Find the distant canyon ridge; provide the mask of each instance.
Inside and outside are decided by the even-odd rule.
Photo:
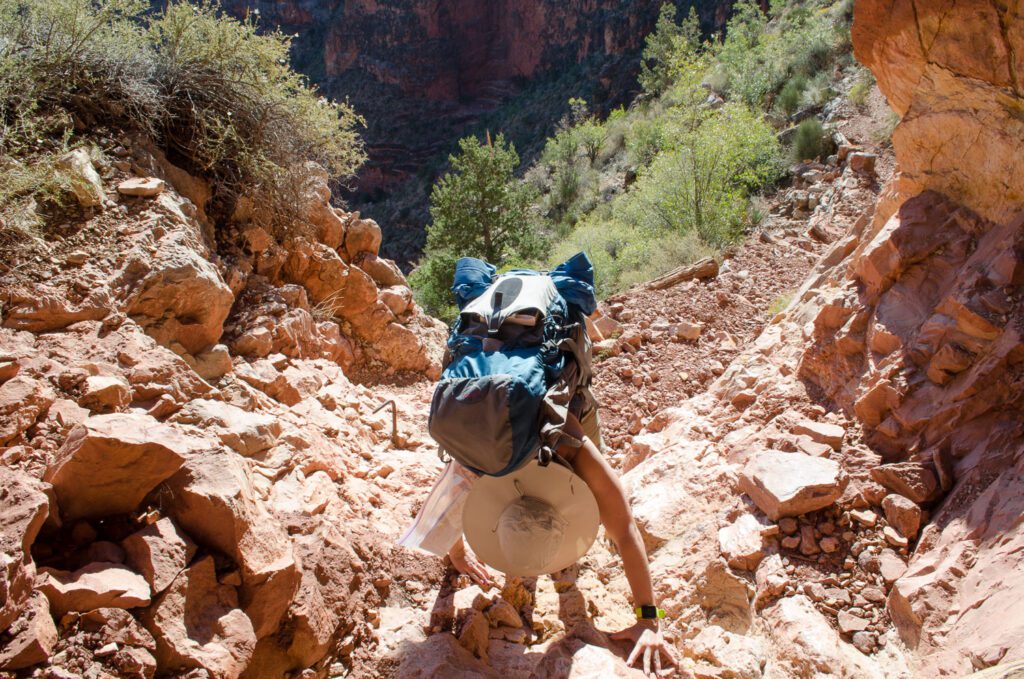
[[[368,122],[364,133],[370,159],[346,196],[353,207],[380,221],[388,233],[389,255],[406,262],[421,248],[429,188],[460,136],[473,132],[505,132],[527,156],[536,151],[567,108],[567,98],[580,95],[601,111],[629,101],[636,93],[636,78],[643,41],[654,27],[663,0],[228,0],[225,7],[236,16],[258,11],[261,25],[295,35],[292,62],[332,99],[348,99]],[[681,14],[695,4],[705,29],[723,26],[733,0],[676,0]]]

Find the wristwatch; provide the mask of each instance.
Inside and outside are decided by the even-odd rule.
[[[652,605],[646,605],[635,608],[636,618],[644,620],[652,620],[664,618],[666,617],[666,613],[664,610]]]

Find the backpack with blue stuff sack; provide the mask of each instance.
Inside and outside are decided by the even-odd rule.
[[[592,265],[585,254],[581,252],[549,272],[518,269],[497,276],[495,267],[475,258],[459,259],[452,289],[460,310],[448,340],[449,361],[435,390],[430,411],[428,430],[445,453],[475,473],[499,476],[511,473],[535,457],[543,465],[549,464],[559,443],[580,444],[562,430],[568,410],[593,407],[590,385],[590,342],[584,319],[596,309]]]

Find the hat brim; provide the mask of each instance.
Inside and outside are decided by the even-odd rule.
[[[483,476],[476,480],[466,500],[463,512],[463,530],[473,552],[486,564],[508,575],[529,577],[556,572],[573,564],[587,552],[596,538],[599,521],[598,506],[592,492],[583,480],[564,466],[553,463],[543,468],[534,460],[515,472],[499,477]],[[508,558],[500,547],[496,527],[500,516],[507,506],[521,495],[539,498],[552,505],[566,522],[564,538],[560,548],[548,563],[533,571],[516,562],[514,555]]]

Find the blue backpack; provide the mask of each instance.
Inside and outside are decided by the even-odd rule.
[[[581,252],[551,272],[515,270],[497,276],[493,266],[475,258],[458,260],[453,288],[460,311],[447,341],[450,359],[435,390],[430,411],[428,431],[448,455],[476,473],[500,476],[513,472],[535,456],[545,463],[551,456],[552,431],[557,436],[558,405],[548,396],[556,386],[564,397],[589,386],[589,347],[584,318],[596,309],[592,264]],[[571,386],[563,383],[567,366],[576,363]]]

